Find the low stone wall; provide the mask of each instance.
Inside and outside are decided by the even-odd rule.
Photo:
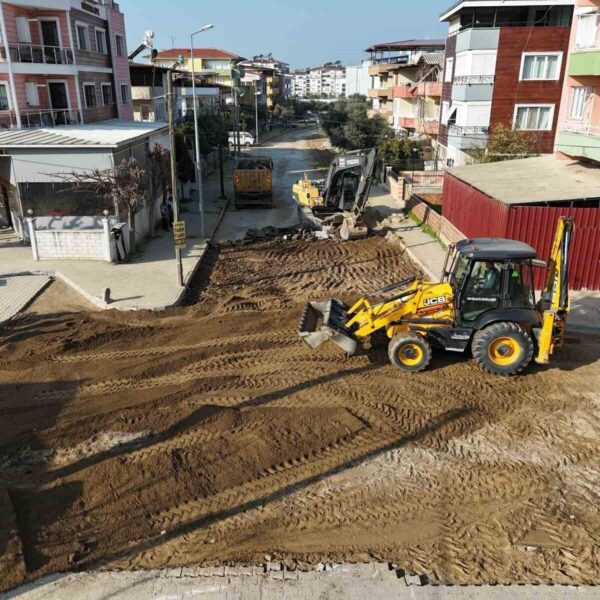
[[[414,182],[413,186],[412,176],[408,176],[400,175],[388,167],[387,172],[387,181],[390,192],[401,208],[412,212],[424,223],[433,229],[444,244],[449,245],[457,242],[467,237],[449,221],[434,210],[426,203],[422,201],[418,194],[418,186],[422,181],[422,177],[415,173]]]
[[[112,237],[110,223],[107,218],[102,218],[102,228],[96,229],[36,229],[36,218],[28,218],[27,222],[33,257],[34,260],[63,260],[67,259],[82,260],[91,260],[111,262],[116,259],[116,252],[115,243]]]
[[[444,244],[448,245],[453,244],[461,240],[465,239],[466,236],[461,232],[449,221],[430,207],[429,205],[422,201],[417,195],[413,195],[406,203],[406,209],[410,211],[414,214],[424,223],[433,229]]]

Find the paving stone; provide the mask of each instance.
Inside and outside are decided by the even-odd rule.
[[[51,281],[50,277],[43,275],[16,275],[4,276],[0,275],[0,323],[13,317],[30,303]]]

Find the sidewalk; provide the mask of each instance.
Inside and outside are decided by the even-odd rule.
[[[63,600],[70,597],[79,600],[144,600],[148,598],[159,600],[186,600],[198,597],[208,600],[312,600],[318,598],[333,600],[370,600],[374,598],[391,598],[403,600],[566,600],[576,597],[581,600],[591,600],[597,597],[597,588],[590,587],[530,585],[496,586],[442,586],[422,585],[418,576],[401,576],[386,563],[323,565],[323,570],[303,572],[284,570],[266,573],[255,567],[176,568],[156,571],[74,573],[66,575],[56,574],[0,595],[0,600],[18,598],[22,600]]]
[[[177,303],[185,292],[185,287],[177,286],[177,275],[172,232],[161,231],[157,231],[157,237],[138,247],[138,255],[129,263],[114,264],[97,261],[62,260],[50,261],[33,261],[31,247],[17,243],[4,235],[0,243],[0,276],[29,273],[53,276],[64,281],[99,308],[125,310],[151,309],[159,310]],[[204,181],[205,219],[204,237],[201,234],[201,220],[194,190],[191,202],[182,203],[182,218],[186,223],[188,237],[186,247],[182,251],[182,263],[185,286],[193,276],[207,247],[207,239],[225,207],[225,201],[217,199],[220,193],[219,173],[218,169]],[[27,304],[30,299],[23,287],[22,296],[15,304]],[[111,303],[104,303],[104,290],[110,288]],[[225,176],[226,193],[231,187],[231,175]]]

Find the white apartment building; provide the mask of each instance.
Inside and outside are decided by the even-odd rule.
[[[363,60],[360,65],[346,67],[346,96],[359,95],[367,96],[369,88],[371,87],[371,77],[369,74],[369,67],[373,64],[371,60]]]
[[[346,96],[346,69],[338,62],[334,63],[327,63],[318,67],[298,70],[293,73],[292,96],[300,98],[314,97],[325,98],[336,98]]]

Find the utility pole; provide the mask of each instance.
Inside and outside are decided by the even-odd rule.
[[[172,79],[173,71],[171,67],[167,72],[167,103],[169,130],[169,135],[171,147],[170,157],[171,171],[171,181],[173,204],[173,212],[174,222],[179,222],[179,201],[177,179],[177,171],[174,122],[173,99],[173,84]],[[177,279],[179,287],[183,287],[183,274],[181,250],[176,244],[175,248],[177,271]]]
[[[258,91],[258,86],[256,83],[255,88],[255,123],[256,135],[255,144],[258,145],[259,141],[259,131],[258,110],[258,96],[260,95],[260,91]]]
[[[222,103],[222,99],[220,89],[219,92],[218,104],[219,124],[219,135],[218,142],[219,160],[220,182],[220,188],[221,190],[220,199],[226,199],[224,184],[224,170],[223,147],[222,141],[223,131],[223,124]]]

